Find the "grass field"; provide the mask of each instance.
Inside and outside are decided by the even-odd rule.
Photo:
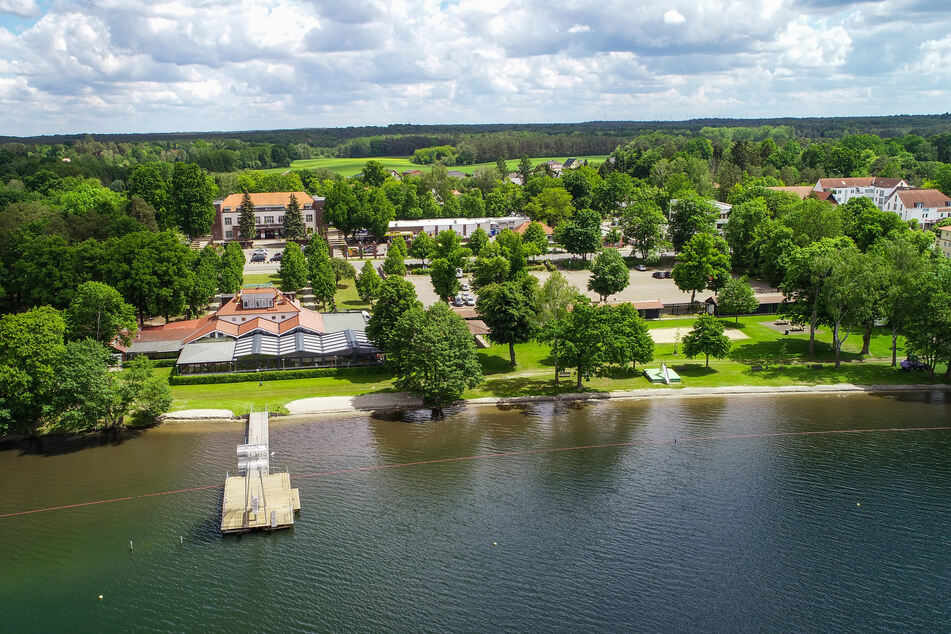
[[[370,160],[374,160],[382,162],[386,168],[401,172],[417,169],[424,171],[430,170],[431,166],[418,165],[410,162],[409,157],[374,157],[357,159],[347,158],[306,159],[292,162],[291,168],[274,168],[262,171],[274,173],[281,173],[289,170],[322,168],[331,170],[349,178],[362,171],[365,163]],[[480,167],[494,166],[495,162],[486,162],[472,165],[449,167],[450,170],[455,170],[470,174]],[[597,166],[608,157],[605,155],[574,157],[582,160],[586,159]],[[567,157],[540,157],[531,159],[534,166],[551,160],[564,161]],[[515,171],[520,160],[511,158],[507,163],[509,171]]]
[[[890,336],[882,330],[874,332],[868,358],[860,358],[861,334],[856,332],[845,342],[842,366],[837,371],[831,364],[834,356],[828,332],[818,334],[814,358],[807,357],[808,334],[785,335],[764,325],[775,320],[775,316],[740,317],[738,326],[724,319],[726,327],[740,328],[748,338],[735,342],[729,359],[711,359],[709,368],[705,368],[703,359],[686,360],[680,348],[674,355],[674,344],[658,344],[655,348],[655,361],[649,365],[655,368],[663,360],[683,377],[682,387],[710,387],[732,385],[776,386],[842,383],[895,385],[919,383],[947,383],[940,375],[945,367],[938,367],[939,376],[932,380],[925,374],[903,372],[890,366]],[[200,408],[221,408],[245,413],[252,403],[257,409],[268,405],[273,409],[296,399],[319,396],[346,396],[393,390],[392,376],[383,368],[373,374],[340,372],[339,376],[267,382],[260,386],[255,382],[213,385],[173,386],[173,410]],[[556,388],[554,381],[554,369],[548,346],[532,342],[516,345],[517,366],[513,369],[508,364],[508,346],[500,345],[477,351],[486,381],[476,388],[465,393],[464,398],[491,396],[504,397],[571,392],[576,391],[574,379],[563,379]],[[678,389],[668,386],[651,384],[636,370],[627,367],[583,383],[584,390],[605,391],[643,388]],[[650,321],[650,328],[683,328],[683,334],[689,332],[693,319]],[[357,308],[346,299],[353,290],[339,289],[337,303],[342,308]],[[762,371],[751,371],[753,364],[765,365]],[[823,363],[823,369],[813,369],[809,365]],[[905,357],[899,341],[899,358]],[[168,369],[157,370],[168,374]]]

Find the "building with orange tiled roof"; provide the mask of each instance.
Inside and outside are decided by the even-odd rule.
[[[283,219],[292,194],[297,198],[306,233],[318,232],[326,228],[323,224],[323,214],[324,198],[311,196],[305,192],[260,192],[249,194],[255,209],[256,238],[280,238],[283,234]],[[212,231],[212,238],[217,241],[227,241],[239,238],[240,206],[244,198],[244,193],[234,193],[215,203],[216,216]]]
[[[896,190],[886,201],[883,207],[884,210],[896,213],[905,221],[915,220],[924,227],[930,227],[937,223],[943,223],[951,217],[951,196],[936,189],[925,189],[909,188]]]
[[[296,300],[276,289],[267,287],[243,290],[225,301],[215,314],[198,319],[170,323],[163,326],[143,328],[126,352],[129,358],[143,353],[154,358],[177,358],[176,373],[183,374],[234,372],[380,363],[380,351],[367,340],[365,329],[368,316],[362,310],[323,314],[301,307]]]

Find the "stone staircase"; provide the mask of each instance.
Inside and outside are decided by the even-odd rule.
[[[194,250],[199,251],[209,244],[212,240],[212,236],[209,235],[194,238],[189,245],[190,249]]]

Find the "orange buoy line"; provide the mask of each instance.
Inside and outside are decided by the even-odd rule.
[[[821,430],[808,431],[721,435],[620,442],[564,447],[535,449],[492,453],[390,464],[348,468],[297,475],[293,479],[308,478],[418,466],[494,458],[621,447],[672,444],[677,443],[768,438],[850,434],[935,431],[951,431],[951,425],[931,427],[881,428],[873,429]],[[207,485],[94,501],[90,501],[44,508],[27,510],[0,514],[0,519],[37,513],[60,510],[174,494],[223,488],[223,485]]]

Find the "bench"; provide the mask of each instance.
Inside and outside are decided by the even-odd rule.
[[[777,320],[773,323],[776,325],[788,325],[789,323],[789,321],[788,320],[780,319],[781,320]]]
[[[765,368],[761,365],[757,364],[751,366],[751,371],[754,372],[761,371]]]
[[[571,372],[569,371],[563,371],[558,373],[558,377],[561,378],[570,378],[571,376]]]

